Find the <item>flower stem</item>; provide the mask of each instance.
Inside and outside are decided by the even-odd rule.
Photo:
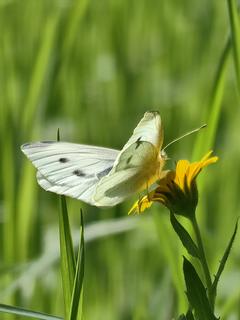
[[[192,216],[191,220],[196,237],[197,241],[198,249],[199,249],[200,261],[202,266],[206,281],[208,296],[211,307],[213,308],[214,303],[214,299],[212,296],[212,282],[210,273],[206,257],[204,249],[201,235],[200,231],[195,215]]]

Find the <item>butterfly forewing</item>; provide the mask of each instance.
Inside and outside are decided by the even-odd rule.
[[[146,112],[143,117],[140,121],[137,126],[134,130],[132,135],[124,146],[122,150],[120,151],[125,151],[128,147],[137,141],[143,141],[148,142],[155,146],[158,150],[161,148],[163,141],[163,130],[161,122],[161,118],[158,112],[157,111],[154,111],[150,112]]]
[[[38,170],[37,178],[40,185],[46,190],[60,194],[64,194],[84,201],[91,204],[95,204],[92,198],[96,185],[103,176],[107,175],[111,169],[119,151],[112,149],[77,144],[64,142],[39,142],[35,143],[22,145],[22,150]]]

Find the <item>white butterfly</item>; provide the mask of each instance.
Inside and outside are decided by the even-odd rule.
[[[95,206],[103,207],[113,206],[121,202],[131,195],[147,188],[155,182],[160,177],[165,160],[165,155],[161,151],[163,140],[163,130],[160,116],[158,112],[146,112],[134,131],[132,135],[121,151],[107,148],[63,142],[47,141],[32,143],[28,143],[21,146],[21,150],[30,160],[37,169],[37,180],[40,186],[45,190],[72,197],[78,199]]]

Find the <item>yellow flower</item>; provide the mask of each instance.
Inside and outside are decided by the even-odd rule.
[[[138,200],[129,211],[129,214],[134,213],[142,213],[146,209],[150,207],[154,201],[162,203],[165,206],[173,213],[183,215],[187,217],[191,217],[194,213],[197,205],[198,199],[198,194],[196,182],[196,178],[202,169],[210,164],[215,163],[219,158],[215,156],[211,157],[212,151],[209,151],[200,161],[191,163],[186,160],[179,160],[176,166],[176,171],[167,171],[164,177],[158,181],[158,187],[147,195]]]

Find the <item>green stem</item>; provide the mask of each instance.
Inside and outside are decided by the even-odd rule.
[[[212,296],[212,282],[210,273],[206,257],[204,249],[201,235],[200,230],[195,216],[195,214],[191,220],[196,237],[197,241],[198,248],[199,250],[200,260],[203,270],[205,276],[208,294],[210,304],[213,309],[214,302],[213,304],[213,302],[214,300]]]

